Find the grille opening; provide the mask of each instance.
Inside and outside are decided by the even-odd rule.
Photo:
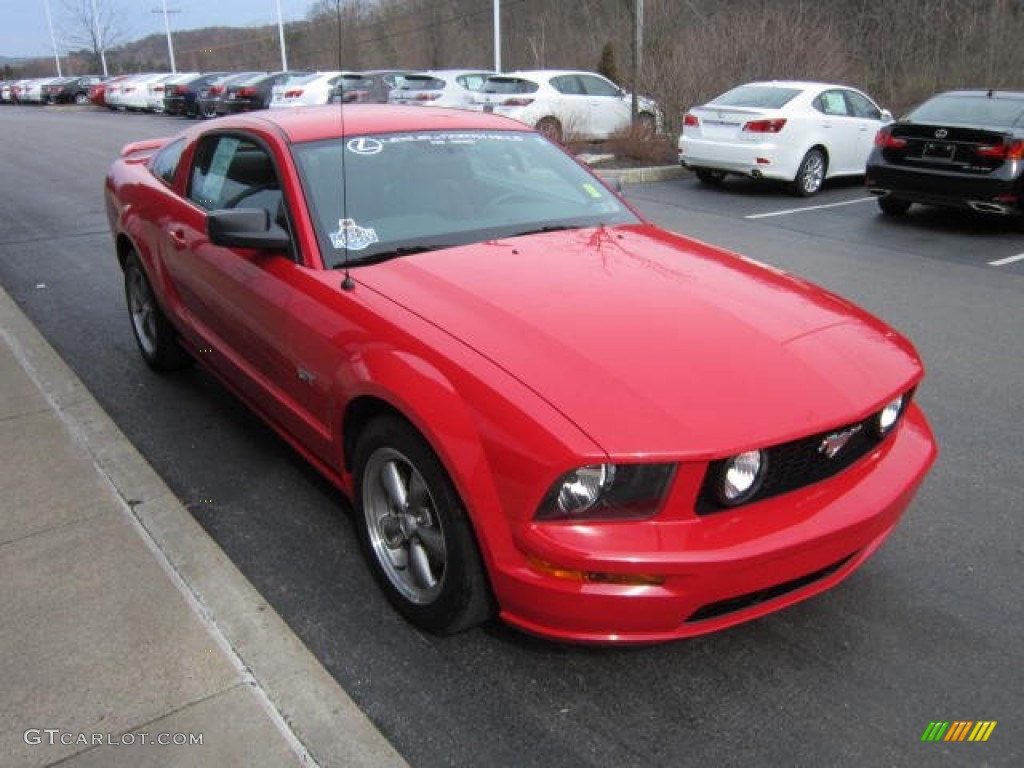
[[[856,552],[826,567],[814,572],[768,588],[704,605],[688,617],[684,623],[688,624],[704,621],[747,609],[800,589],[834,574],[852,559],[857,554]]]
[[[877,412],[862,421],[765,449],[767,470],[759,492],[741,505],[727,506],[718,501],[717,489],[726,460],[715,461],[710,464],[698,496],[695,510],[698,515],[705,515],[731,509],[786,493],[828,479],[848,468],[871,452],[887,438],[878,438],[874,428]],[[822,442],[831,435],[846,432],[852,433],[841,449],[831,457],[821,451]],[[909,393],[902,413],[909,407],[911,394]]]

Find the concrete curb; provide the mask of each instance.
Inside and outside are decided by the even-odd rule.
[[[153,554],[189,599],[193,608],[223,642],[225,652],[236,661],[249,685],[260,693],[268,716],[293,744],[293,749],[306,764],[325,765],[406,767],[408,765],[182,505],[2,288],[0,288],[0,329],[27,374],[33,379],[78,443],[123,502],[123,508]]]
[[[592,169],[596,174],[610,183],[635,184],[669,180],[684,177],[691,172],[687,169],[678,165],[670,165],[668,166],[661,166],[637,168],[615,169],[604,169],[596,168]]]

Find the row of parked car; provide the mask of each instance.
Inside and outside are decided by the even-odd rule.
[[[107,79],[92,77],[23,81],[1,84],[0,99],[17,103],[90,102],[117,110],[146,111],[193,117],[212,117],[241,111],[343,102],[391,103],[473,109],[505,115],[537,128],[552,139],[604,139],[632,125],[632,95],[597,73],[567,70],[538,70],[502,73],[485,70],[450,69],[418,72],[391,70],[368,71],[152,73],[118,76]],[[639,97],[638,123],[652,133],[663,129],[662,109],[650,98]],[[71,91],[60,81],[76,81]]]

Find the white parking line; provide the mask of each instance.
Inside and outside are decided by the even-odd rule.
[[[828,204],[809,206],[798,208],[744,216],[745,219],[756,219],[781,216],[808,211],[826,209],[864,202],[876,199],[875,197],[870,196],[868,197]]]
[[[992,261],[987,263],[991,266],[1003,266],[1020,261],[1024,261],[1024,252],[1016,255]]]

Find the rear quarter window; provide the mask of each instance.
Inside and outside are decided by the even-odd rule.
[[[172,185],[184,146],[184,139],[178,139],[161,149],[153,158],[150,165],[150,171],[168,185]]]

